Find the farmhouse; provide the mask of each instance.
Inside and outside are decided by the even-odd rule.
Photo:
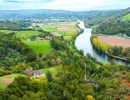
[[[33,73],[33,77],[36,78],[41,76],[45,76],[46,75],[38,70],[34,70],[34,72],[32,68],[29,69],[25,70],[24,72],[28,75],[32,75]]]
[[[42,40],[44,39],[40,37],[36,37],[36,40]]]
[[[34,74],[34,78],[41,77],[39,76],[44,76],[46,75],[38,70],[36,70],[32,73]]]

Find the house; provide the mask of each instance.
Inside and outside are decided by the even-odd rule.
[[[41,38],[40,37],[36,37],[36,40],[41,40]]]
[[[24,71],[27,75],[32,75],[33,73],[33,69],[31,68]]]
[[[36,40],[42,40],[44,39],[40,37],[36,37]]]
[[[33,71],[34,78],[41,77],[39,76],[44,76],[46,75],[38,70],[34,70],[36,71]]]

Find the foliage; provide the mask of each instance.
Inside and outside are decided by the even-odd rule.
[[[101,43],[101,42],[97,37],[91,36],[91,41],[96,50],[100,52],[100,53],[104,53],[109,55],[110,56],[114,56],[119,58],[122,59],[124,58],[125,60],[126,58],[129,63],[130,53],[130,48],[129,47],[124,49],[122,46],[116,47],[118,46],[109,46],[111,45]]]

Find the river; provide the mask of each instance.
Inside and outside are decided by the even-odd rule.
[[[79,26],[82,30],[83,28],[84,32],[78,36],[77,37],[75,41],[75,46],[76,46],[78,50],[83,50],[84,51],[84,55],[88,54],[86,53],[92,54],[90,55],[94,57],[100,62],[106,62],[113,61],[118,64],[128,64],[126,62],[121,60],[110,57],[107,57],[109,56],[102,54],[98,54],[100,53],[96,52],[96,49],[95,51],[90,40],[90,37],[92,33],[91,34],[91,29],[90,28],[86,28],[83,21],[79,21],[78,27]]]

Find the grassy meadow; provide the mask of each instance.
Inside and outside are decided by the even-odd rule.
[[[16,31],[8,30],[0,30],[0,32],[2,32],[6,34],[13,32],[17,32]]]
[[[37,41],[24,41],[25,44],[32,48],[34,52],[38,55],[40,53],[44,54],[43,55],[50,51],[52,49],[49,41],[45,41],[39,40]]]
[[[38,35],[42,33],[41,32],[35,31],[18,31],[16,34],[16,36],[22,39],[26,39],[34,35]]]
[[[124,16],[123,15],[123,20],[130,20],[130,13],[128,14]]]

